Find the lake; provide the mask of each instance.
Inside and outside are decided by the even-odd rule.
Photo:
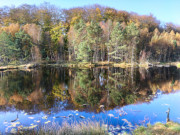
[[[170,120],[180,123],[180,109],[179,105],[180,101],[180,70],[175,67],[151,68],[147,69],[137,68],[126,68],[126,69],[111,67],[98,67],[87,69],[65,68],[44,66],[36,69],[22,71],[24,70],[17,70],[2,72],[0,72],[0,129],[1,133],[11,132],[12,130],[16,130],[21,127],[26,127],[37,128],[36,125],[46,125],[55,122],[61,124],[65,121],[71,123],[71,122],[88,121],[86,120],[99,121],[108,126],[108,130],[113,134],[121,133],[125,131],[130,132],[138,125],[147,125],[147,123],[153,124],[157,122],[165,123],[167,115],[166,111],[170,108]]]

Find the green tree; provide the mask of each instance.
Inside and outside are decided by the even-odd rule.
[[[108,48],[108,50],[113,50],[107,54],[109,55],[116,61],[121,61],[121,63],[124,59],[125,52],[127,48],[127,44],[126,46],[124,39],[125,41],[125,33],[123,29],[120,24],[120,23],[117,22],[115,26],[112,31],[109,42],[106,44]]]
[[[79,23],[78,23],[74,26],[76,34],[75,41],[74,40],[75,44],[74,43],[75,47],[75,50],[76,58],[78,61],[82,61],[85,62],[89,61],[89,58],[91,50],[89,44],[87,44],[87,33],[86,26],[83,20],[80,20]]]
[[[16,56],[16,54],[19,50],[20,49],[16,48],[14,43],[12,39],[12,36],[7,34],[6,32],[2,32],[0,35],[0,61],[2,64],[6,64],[11,61],[16,59],[15,54]]]
[[[24,61],[27,60],[29,60],[31,55],[31,50],[32,44],[31,39],[29,35],[24,33],[24,31],[20,30],[19,32],[15,33],[15,38],[14,42],[15,46],[19,51],[16,53],[16,57],[20,60],[20,59]]]
[[[135,24],[136,23],[132,23],[128,25],[125,30],[126,30],[126,41],[128,45],[128,51],[129,49],[128,54],[129,57],[128,62],[131,62],[132,66],[135,64],[133,63],[137,61],[137,45],[139,42],[139,31]]]
[[[98,54],[100,54],[101,44],[103,44],[102,41],[103,43],[102,39],[103,35],[103,31],[99,24],[99,23],[92,21],[91,22],[89,26],[88,24],[87,31],[87,42],[88,46],[92,49],[90,51],[93,53],[90,56],[90,61],[97,62],[98,60]]]

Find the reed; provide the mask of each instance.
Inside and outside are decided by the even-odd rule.
[[[19,131],[18,134],[23,135],[36,135],[34,134],[43,135],[107,135],[108,133],[108,132],[105,126],[101,125],[99,122],[85,121],[86,122],[82,121],[84,122],[78,122],[80,123],[75,122],[70,124],[68,122],[64,122],[61,126],[59,124],[55,123],[50,124],[39,127],[41,128],[31,130],[27,130]]]

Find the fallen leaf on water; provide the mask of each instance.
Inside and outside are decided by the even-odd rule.
[[[27,117],[30,119],[34,119],[34,117]]]
[[[85,119],[85,117],[84,116],[80,116],[80,118]]]
[[[26,115],[27,115],[27,113],[23,114]]]
[[[108,116],[113,117],[115,116],[112,114],[108,114]]]
[[[95,116],[92,116],[92,118],[95,118]]]
[[[49,121],[45,122],[45,124],[47,124],[51,122],[52,121]]]
[[[47,119],[47,116],[43,116],[45,117],[42,117],[42,119]]]
[[[39,123],[41,121],[39,120],[35,122]]]
[[[30,126],[29,129],[32,129],[38,126],[36,125],[32,125],[34,126]]]

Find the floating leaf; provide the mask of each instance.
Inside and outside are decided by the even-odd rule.
[[[34,126],[30,126],[29,129],[32,129],[38,126],[36,125],[32,125]]]
[[[108,114],[108,116],[113,117],[115,116],[112,114]]]
[[[42,117],[42,119],[47,119],[47,116],[43,116],[45,117]]]
[[[30,119],[34,119],[34,117],[27,117]]]
[[[47,124],[51,122],[52,121],[49,121],[45,122],[45,124]]]
[[[79,116],[80,118],[85,119],[85,117],[83,116]]]

